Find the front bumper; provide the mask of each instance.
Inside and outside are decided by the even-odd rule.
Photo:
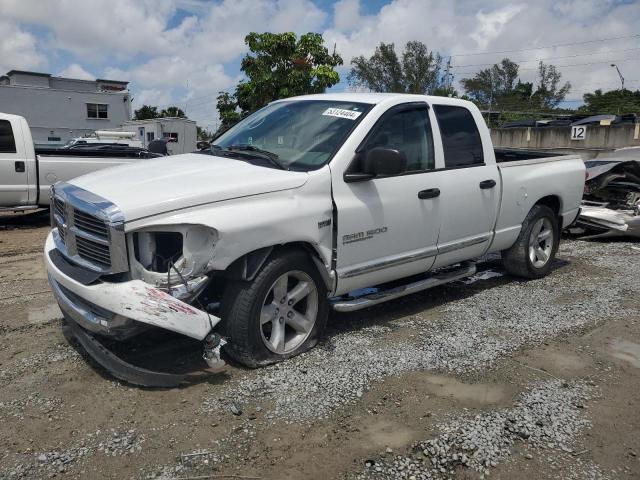
[[[201,341],[221,319],[195,308],[140,280],[134,280],[117,283],[98,281],[93,284],[85,285],[63,272],[52,260],[51,253],[55,248],[52,233],[49,233],[45,245],[44,253],[45,263],[51,288],[64,314],[90,332],[119,338],[146,325],[158,327],[182,334]]]

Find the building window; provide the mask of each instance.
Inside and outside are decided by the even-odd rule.
[[[16,146],[11,124],[8,120],[0,120],[0,153],[16,153]]]
[[[108,119],[108,104],[101,104],[87,103],[87,117],[91,119]]]
[[[155,137],[154,132],[147,132],[146,136],[147,138],[147,142],[153,141]]]
[[[61,137],[59,137],[49,136],[48,138],[47,136],[47,141],[52,142],[59,142],[61,141]]]
[[[163,137],[167,139],[168,142],[178,142],[178,133],[174,132],[164,132],[163,135]]]

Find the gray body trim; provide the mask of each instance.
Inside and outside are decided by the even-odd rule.
[[[484,235],[477,237],[449,244],[442,247],[430,247],[426,249],[399,257],[374,263],[369,265],[346,269],[339,274],[339,278],[344,279],[370,273],[384,269],[398,266],[420,260],[451,252],[487,242],[491,239],[491,235]]]

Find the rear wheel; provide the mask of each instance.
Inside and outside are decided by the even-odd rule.
[[[548,274],[551,269],[553,260],[558,249],[560,236],[557,217],[551,209],[543,205],[535,205],[524,220],[519,236],[513,246],[502,252],[503,264],[508,273],[527,279],[540,278]]]
[[[328,304],[326,300],[326,286],[305,252],[294,251],[271,257],[252,282],[239,282],[229,285],[223,299],[222,323],[221,330],[228,337],[229,343],[224,349],[233,359],[249,367],[255,367],[277,362],[301,353],[315,346],[324,328],[328,314]]]

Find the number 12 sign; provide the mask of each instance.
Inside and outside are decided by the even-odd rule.
[[[572,126],[571,133],[571,140],[585,140],[586,138],[586,134],[587,130],[586,126]]]

